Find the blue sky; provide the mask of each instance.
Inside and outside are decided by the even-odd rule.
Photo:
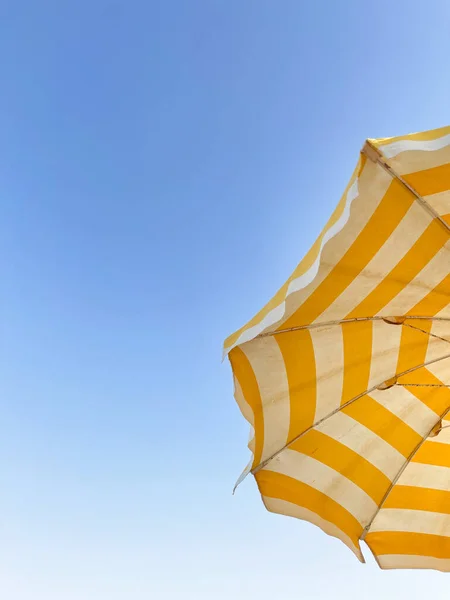
[[[189,600],[333,598],[398,598],[447,598],[442,575],[434,573],[381,573],[372,564],[362,568],[347,549],[309,525],[266,513],[250,477],[232,498],[232,485],[247,461],[247,427],[234,404],[230,368],[221,362],[221,341],[250,318],[287,277],[318,234],[341,195],[365,137],[384,137],[450,124],[449,99],[450,9],[446,1],[410,2],[219,0],[114,1],[6,0],[0,6],[1,93],[0,98],[0,240],[2,340],[0,347],[0,596],[9,600]]]

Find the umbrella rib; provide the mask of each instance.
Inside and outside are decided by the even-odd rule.
[[[431,387],[446,388],[450,388],[450,385],[442,384],[430,384],[410,383],[397,383],[394,385],[401,387]]]
[[[308,330],[349,323],[384,320],[388,317],[378,316],[374,316],[372,317],[359,317],[308,324],[274,331],[266,332],[258,335],[255,339],[258,338],[268,337],[300,330]],[[427,320],[447,322],[450,321],[450,318],[443,317],[423,316],[408,316],[404,319],[413,320]],[[440,337],[433,334],[429,333],[424,330],[417,328],[415,328],[433,337]],[[450,342],[450,340],[446,340],[443,338],[438,338]],[[404,324],[413,327],[413,326],[403,323]]]
[[[376,517],[382,508],[393,488],[399,480],[401,476],[414,457],[428,438],[434,429],[450,411],[450,407],[448,407],[433,425],[425,436],[421,440],[413,450],[391,483],[376,510],[369,523],[365,527],[359,539],[364,541]]]
[[[405,326],[417,331],[424,333],[429,336],[440,340],[445,342],[450,343],[450,340],[442,337],[438,335],[419,328],[406,322],[402,324],[406,325]]]
[[[378,384],[359,394],[342,405],[324,417],[315,422],[301,433],[287,443],[281,448],[256,466],[250,472],[254,475],[262,469],[277,456],[286,449],[287,449],[307,433],[327,420],[348,406],[355,402],[355,401],[378,388],[380,384]],[[396,378],[398,378],[411,373],[419,369],[441,361],[450,358],[450,353],[449,353],[440,357],[423,363],[402,372],[396,375]]]
[[[395,179],[396,179],[415,196],[415,198],[418,202],[427,212],[431,214],[433,218],[438,220],[445,229],[450,233],[450,227],[446,222],[432,207],[414,188],[410,185],[390,166],[380,150],[373,145],[368,139],[362,151],[370,160],[377,163]]]

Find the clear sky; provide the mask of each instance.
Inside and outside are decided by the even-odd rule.
[[[372,563],[362,567],[344,546],[307,524],[269,514],[263,508],[251,477],[231,496],[232,485],[248,460],[247,427],[234,402],[229,365],[221,363],[221,342],[259,309],[284,281],[317,236],[343,191],[365,138],[396,135],[450,124],[450,7],[447,1],[160,0],[4,0],[0,5],[0,190],[1,341],[0,350],[0,598],[7,600],[213,600],[327,598],[448,598],[448,577],[434,573],[382,573]]]

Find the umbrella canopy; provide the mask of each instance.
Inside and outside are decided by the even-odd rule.
[[[251,471],[255,478],[267,510],[306,520],[343,541],[363,563],[360,541],[365,540],[381,568],[431,568],[450,572],[450,413],[450,347],[450,127],[434,131],[366,142],[345,193],[317,241],[273,299],[247,324],[224,342],[234,375],[236,401],[252,428],[250,447],[253,459],[241,478]]]

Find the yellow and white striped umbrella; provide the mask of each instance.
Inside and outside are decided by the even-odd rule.
[[[343,541],[363,561],[360,543],[364,539],[381,568],[430,568],[450,572],[450,421],[444,420],[450,409],[450,127],[396,138],[367,140],[346,191],[318,240],[274,298],[246,325],[225,341],[225,351],[232,365],[237,403],[252,427],[252,461],[242,476],[253,472],[267,510],[309,521]]]

